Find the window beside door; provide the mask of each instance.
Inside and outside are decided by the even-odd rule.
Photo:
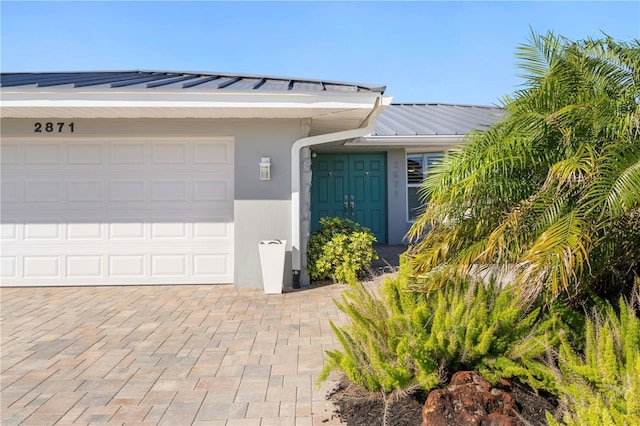
[[[408,221],[413,222],[418,215],[421,205],[420,198],[418,193],[419,187],[422,182],[430,173],[437,164],[441,163],[445,156],[445,152],[430,152],[428,153],[417,153],[407,154],[407,203]]]

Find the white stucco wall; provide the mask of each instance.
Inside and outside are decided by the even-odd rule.
[[[388,243],[393,245],[404,243],[403,238],[410,227],[412,223],[407,222],[407,193],[406,170],[406,154],[404,149],[392,149],[387,151],[387,164],[388,212]]]
[[[258,247],[259,241],[267,239],[287,239],[287,253],[285,267],[285,286],[291,286],[291,171],[290,166],[291,145],[298,139],[304,136],[305,129],[300,120],[253,120],[241,124],[234,130],[236,138],[236,161],[235,176],[236,188],[234,208],[236,249],[235,258],[235,282],[238,287],[256,288],[262,286]],[[258,164],[261,158],[267,156],[271,158],[271,181],[259,181]]]
[[[311,221],[311,195],[312,173],[311,149],[307,147],[303,147],[300,152],[301,172],[301,192],[300,196],[301,200],[300,225],[300,248],[306,248],[310,237]],[[306,249],[301,250],[301,262],[302,268],[300,272],[300,284],[307,287],[310,283],[310,278],[304,266],[307,265],[307,256]]]

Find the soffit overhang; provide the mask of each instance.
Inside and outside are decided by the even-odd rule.
[[[62,119],[85,118],[95,119],[148,118],[165,119],[176,118],[221,119],[311,119],[310,135],[314,135],[356,128],[364,121],[381,95],[375,92],[263,93],[253,91],[230,93],[207,93],[163,92],[144,93],[137,91],[102,91],[88,92],[72,90],[54,90],[1,88],[0,93],[0,117],[5,118],[58,118]]]

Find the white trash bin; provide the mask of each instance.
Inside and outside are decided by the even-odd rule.
[[[264,240],[259,242],[259,249],[264,289],[266,294],[277,294],[282,293],[283,289],[284,267],[285,256],[286,240]]]

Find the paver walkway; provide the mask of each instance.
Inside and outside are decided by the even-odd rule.
[[[184,286],[93,287],[71,288],[1,288],[1,425],[93,424],[242,425],[340,425],[332,415],[333,407],[325,399],[330,384],[318,390],[314,385],[323,364],[324,350],[337,346],[328,319],[343,319],[333,302],[345,288],[339,284],[276,295],[265,295],[261,290],[239,290],[229,286],[188,285]]]

